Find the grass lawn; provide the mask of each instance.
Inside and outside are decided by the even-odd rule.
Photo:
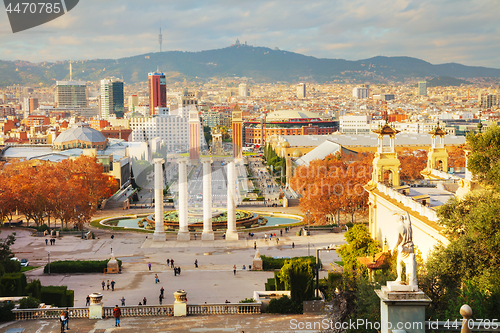
[[[32,270],[41,267],[39,266],[29,266],[27,267],[21,267],[21,272],[24,272]]]

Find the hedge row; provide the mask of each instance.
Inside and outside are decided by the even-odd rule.
[[[22,273],[18,272],[16,273],[12,273],[4,274],[0,279],[0,295],[10,297],[20,296],[24,296],[27,283],[26,276]]]
[[[262,255],[261,257],[263,264],[263,270],[277,270],[281,269],[284,264],[286,260],[288,260],[291,258],[277,258],[269,257]],[[300,259],[298,258],[300,258],[306,261],[308,261],[311,266],[312,269],[315,270],[316,260],[317,259],[313,256],[307,256],[303,257],[296,257],[290,259]],[[319,262],[321,268],[321,259]]]
[[[67,290],[67,286],[42,286],[41,291],[41,302],[47,304],[52,305],[58,307],[74,307],[74,290]]]
[[[107,266],[109,259],[105,260],[99,261],[55,261],[50,263],[50,272],[53,273],[102,273]],[[44,273],[48,273],[48,269],[49,263],[44,268]],[[120,268],[122,264],[122,260],[117,260]]]

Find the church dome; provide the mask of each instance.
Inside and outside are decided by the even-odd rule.
[[[295,149],[292,154],[292,156],[298,158],[302,156],[303,155],[301,151],[299,149]]]

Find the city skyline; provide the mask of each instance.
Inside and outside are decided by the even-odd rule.
[[[306,5],[298,2],[272,1],[260,1],[238,4],[226,1],[190,1],[179,3],[151,0],[147,6],[129,0],[98,2],[94,0],[87,0],[65,15],[44,25],[26,31],[12,34],[5,11],[0,14],[0,31],[2,38],[0,45],[0,60],[52,61],[73,59],[77,60],[101,58],[112,59],[159,51],[158,33],[161,24],[163,39],[163,50],[197,51],[227,47],[238,39],[251,45],[274,47],[320,58],[338,58],[350,60],[364,59],[379,55],[388,56],[409,56],[425,60],[435,64],[455,62],[467,65],[500,68],[500,60],[497,56],[500,46],[500,33],[495,14],[500,8],[498,1],[393,1],[371,2],[315,1]]]

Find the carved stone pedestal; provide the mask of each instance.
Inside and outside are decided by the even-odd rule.
[[[103,307],[102,300],[103,294],[99,293],[94,293],[89,295],[91,299],[91,303],[89,307],[89,319],[102,319],[103,313]]]
[[[187,297],[186,299],[187,293],[183,290],[179,290],[175,292],[174,293],[175,300],[174,305],[174,316],[186,316],[187,314]]]
[[[388,286],[384,286],[379,290],[375,290],[381,301],[381,323],[380,332],[385,333],[395,332],[395,330],[404,330],[408,333],[425,333],[425,309],[432,301],[427,295],[416,287],[417,291],[412,291],[415,287],[393,282],[388,282]]]

